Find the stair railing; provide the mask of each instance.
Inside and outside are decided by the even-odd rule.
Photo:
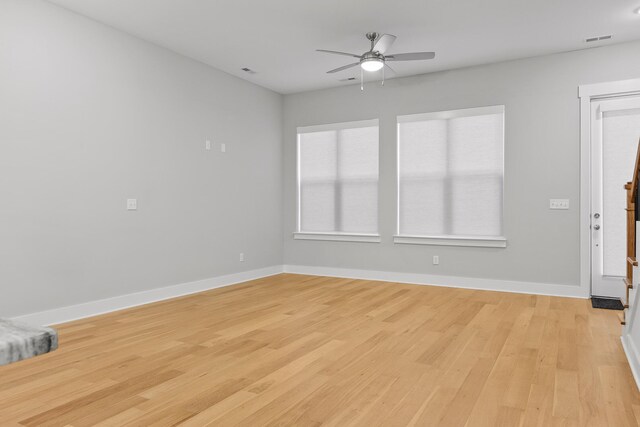
[[[633,174],[632,180],[626,183],[624,187],[627,193],[626,198],[627,226],[627,232],[626,234],[627,240],[626,276],[623,280],[625,287],[625,299],[623,302],[624,309],[621,319],[621,324],[626,324],[626,311],[629,307],[629,296],[630,292],[633,288],[633,268],[639,264],[636,258],[636,229],[637,213],[636,209],[638,189],[638,183],[640,167],[640,141],[639,141],[635,164]]]

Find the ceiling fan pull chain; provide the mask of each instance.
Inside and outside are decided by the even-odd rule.
[[[365,90],[364,89],[364,75],[362,67],[360,70],[361,74],[361,91]]]
[[[383,65],[382,72],[382,79],[381,86],[384,86],[385,78],[385,68]]]

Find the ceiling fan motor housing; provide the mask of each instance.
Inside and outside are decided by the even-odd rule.
[[[372,60],[376,60],[383,61],[385,59],[383,55],[377,52],[365,52],[361,57],[361,62]]]

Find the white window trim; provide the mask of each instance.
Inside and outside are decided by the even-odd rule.
[[[495,105],[454,110],[396,116],[396,229],[398,234],[400,231],[400,123],[451,118],[500,113],[504,115],[506,121],[505,105]],[[507,239],[503,236],[420,236],[396,234],[393,239],[395,244],[411,244],[445,246],[487,247],[502,248],[507,248]],[[506,142],[505,127],[503,124],[503,194],[502,209],[503,219],[505,205],[504,196],[505,148]]]
[[[297,133],[299,134],[319,132],[337,130],[343,130],[350,129],[363,128],[377,126],[379,127],[379,119],[372,119],[368,120],[364,120],[329,124],[314,125],[301,127],[297,127]]]
[[[448,246],[484,247],[501,248],[505,248],[507,245],[507,239],[502,236],[497,237],[489,236],[422,236],[400,235],[394,235],[394,244],[410,244],[425,245]]]
[[[358,242],[364,242],[377,243],[381,242],[381,238],[379,234],[368,234],[346,233],[335,233],[313,232],[295,232],[293,234],[295,240],[308,240],[331,241]]]
[[[496,105],[492,106],[478,107],[454,110],[423,113],[397,116],[397,123],[406,123],[420,121],[466,117],[483,115],[505,113],[505,105]]]
[[[365,120],[326,124],[297,127],[296,144],[296,203],[297,231],[293,233],[294,239],[299,240],[333,241],[356,242],[363,242],[380,243],[381,239],[379,234],[342,233],[340,232],[307,232],[300,229],[301,220],[300,187],[300,134],[336,130],[340,130],[371,127],[379,127],[379,119]]]

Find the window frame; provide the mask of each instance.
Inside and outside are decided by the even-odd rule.
[[[412,244],[423,245],[504,248],[508,245],[504,230],[505,193],[504,188],[505,166],[505,138],[506,116],[504,105],[488,106],[442,111],[396,116],[396,233],[393,237],[394,244]],[[500,207],[502,214],[502,228],[503,232],[501,236],[475,236],[453,235],[416,235],[400,234],[400,192],[401,178],[400,155],[400,127],[402,123],[475,116],[487,114],[503,114],[502,139],[502,149],[503,153],[502,164],[502,203]]]
[[[378,218],[378,231],[374,233],[331,232],[317,232],[303,231],[301,228],[301,198],[300,139],[301,134],[308,133],[326,131],[335,131],[376,126],[378,129],[378,182],[377,188],[378,194],[378,202],[376,208],[379,217],[379,180],[380,162],[379,158],[380,148],[380,140],[379,119],[373,119],[335,123],[297,127],[296,132],[296,230],[293,234],[293,239],[298,240],[337,241],[346,242],[362,242],[377,243],[381,242],[381,237],[379,233],[380,226]]]

